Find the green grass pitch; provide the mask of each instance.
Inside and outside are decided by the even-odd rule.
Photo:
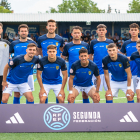
[[[73,133],[0,133],[0,140],[95,140],[93,139],[98,140],[140,140],[140,132],[77,132]],[[118,98],[114,98],[113,102],[116,103],[126,103],[127,101],[125,97],[125,95],[120,89]],[[39,103],[39,90],[40,90],[38,82],[36,80],[35,85],[35,91],[33,92],[34,100],[35,103]],[[49,103],[55,103],[56,101],[55,95],[52,90],[50,92],[48,97]],[[100,94],[101,99],[100,103],[105,103],[105,91],[101,91]],[[75,103],[82,103],[82,96],[81,94],[76,98]],[[66,98],[65,99],[65,103],[67,103],[67,98],[68,94],[67,87],[65,87]],[[9,98],[8,104],[12,104],[13,102],[13,96]],[[25,97],[22,97],[21,99],[21,103],[26,103],[26,101]],[[134,99],[136,103],[136,95]],[[90,103],[92,103],[92,101],[90,98]],[[36,76],[34,76],[34,79],[36,79]],[[0,127],[2,127],[1,125]]]

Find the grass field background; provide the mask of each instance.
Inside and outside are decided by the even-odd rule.
[[[140,140],[140,132],[78,132],[72,133],[68,132],[70,133],[0,133],[0,140],[95,140],[93,139],[98,140]],[[118,98],[114,98],[113,102],[116,103],[127,103],[127,101],[124,93],[123,93],[120,89]],[[34,100],[35,103],[39,103],[39,89],[40,91],[39,85],[37,81],[35,81],[35,91],[33,92]],[[52,90],[50,92],[48,97],[49,103],[55,103],[56,101],[55,95]],[[100,96],[101,100],[100,103],[105,103],[105,91],[101,91],[103,92],[100,92]],[[80,95],[76,98],[75,103],[82,103],[82,94],[78,94]],[[67,103],[67,98],[68,94],[67,87],[65,87],[66,98],[65,99],[65,103]],[[8,104],[13,104],[13,96],[9,98]],[[24,96],[21,99],[21,104],[24,103],[26,103],[26,100]],[[136,103],[136,94],[134,98],[134,99]],[[34,74],[34,79],[36,79],[36,77]],[[92,101],[90,98],[90,103],[92,103]],[[2,127],[1,125],[0,127]]]

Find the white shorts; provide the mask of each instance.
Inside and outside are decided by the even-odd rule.
[[[47,95],[44,93],[43,96],[49,96],[48,95],[50,90],[52,89],[54,92],[56,97],[57,97],[59,93],[61,89],[62,84],[52,85],[47,84],[43,84],[45,90],[47,94]],[[61,95],[62,94],[59,95],[60,97]]]
[[[134,93],[136,93],[137,83],[137,76],[135,75],[136,76],[132,76],[134,87]]]
[[[120,88],[126,95],[127,87],[127,81],[120,82],[112,81],[111,79],[110,84],[113,97],[118,97],[118,94]],[[131,89],[134,93],[134,88],[133,81],[131,78]]]
[[[33,75],[29,75],[28,78],[28,84],[30,87],[32,92],[33,90],[34,92],[34,82]],[[12,91],[16,92],[19,92],[18,88],[16,88]]]
[[[140,77],[137,77],[136,82],[137,80],[137,83],[136,86],[137,84],[136,89],[140,89]]]
[[[88,94],[92,87],[93,89],[94,85],[93,86],[85,87],[77,86],[73,85],[74,88],[77,89],[78,93],[80,93],[80,91],[83,92],[83,90],[86,94],[87,96]]]
[[[101,81],[99,91],[102,91],[103,89],[104,86],[104,90],[107,91],[108,90],[107,85],[105,79],[104,74],[101,74],[100,77]],[[97,80],[95,76],[93,76],[92,80],[94,85],[95,85],[96,88],[96,84]],[[109,73],[109,77],[111,81],[111,73]]]
[[[21,96],[23,96],[23,93],[30,92],[32,92],[29,85],[27,84],[29,83],[15,84],[14,84],[7,82],[8,83],[8,87],[5,88],[3,92],[3,95],[5,93],[9,93],[11,97],[12,96],[12,92],[16,87],[19,91]]]

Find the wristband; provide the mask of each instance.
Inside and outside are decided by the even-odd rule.
[[[127,90],[131,89],[131,86],[127,86]]]
[[[69,92],[69,94],[72,94],[73,93],[71,89]]]

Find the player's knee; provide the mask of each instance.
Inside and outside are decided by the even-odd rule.
[[[134,100],[133,99],[133,96],[127,96],[127,100],[130,101]]]
[[[106,96],[106,100],[113,100],[113,96]]]
[[[88,99],[88,97],[86,93],[84,91],[82,95],[83,99]]]
[[[45,103],[46,99],[47,98],[42,98],[44,97],[40,98],[40,103]]]
[[[59,102],[60,103],[64,103],[64,98],[62,97],[58,97],[60,98],[57,98]]]
[[[3,98],[2,96],[2,101],[3,103],[7,103],[8,101],[8,97],[4,96]]]
[[[14,92],[14,97],[16,97],[20,98],[20,93],[18,92]]]
[[[34,100],[33,96],[30,96],[27,98],[28,102],[33,102]]]
[[[138,95],[137,98],[137,102],[140,103],[140,95]]]
[[[68,102],[70,103],[74,103],[75,98],[69,95],[68,96]]]
[[[99,103],[100,99],[100,95],[98,94],[94,94],[93,97],[93,102],[95,103]]]

